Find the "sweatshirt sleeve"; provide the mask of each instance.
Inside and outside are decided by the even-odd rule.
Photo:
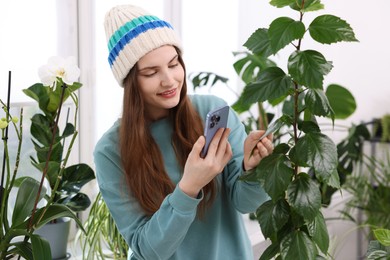
[[[242,213],[248,213],[255,212],[258,207],[267,200],[269,200],[269,197],[259,183],[242,181],[238,178],[243,174],[243,167],[242,167],[244,151],[243,152],[244,142],[247,136],[244,126],[235,111],[231,109],[228,121],[228,127],[231,128],[231,133],[229,137],[229,141],[233,151],[233,155],[227,166],[224,170],[223,176],[228,195],[237,210]]]
[[[120,158],[115,148],[116,144],[110,143],[109,138],[103,138],[98,143],[94,152],[97,179],[101,194],[120,232],[130,247],[136,259],[168,259],[176,250],[184,238],[187,232],[189,227],[196,217],[196,208],[202,198],[191,198],[184,193],[177,187],[164,200],[159,210],[151,217],[144,214],[135,198],[129,195],[128,189],[126,187],[123,171],[120,165]]]
[[[244,142],[247,136],[244,126],[237,114],[232,108],[230,108],[228,122],[228,126],[231,130],[229,138],[229,142],[232,148],[233,155],[222,175],[224,188],[227,192],[229,198],[236,209],[237,210],[242,213],[248,213],[255,212],[258,207],[264,202],[269,199],[269,197],[259,183],[242,181],[238,178],[243,174],[243,169],[242,167]],[[204,121],[208,111],[215,108],[220,107],[227,104],[226,101],[221,98],[212,95],[204,96],[200,96],[194,95],[192,99]]]

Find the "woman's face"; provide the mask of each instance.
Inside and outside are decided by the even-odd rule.
[[[138,74],[137,75],[140,91],[145,103],[146,115],[152,121],[160,119],[167,116],[170,109],[178,105],[180,98],[180,94],[184,80],[184,70],[179,62],[177,53],[174,47],[169,45],[165,45],[148,53],[140,59],[137,63]]]

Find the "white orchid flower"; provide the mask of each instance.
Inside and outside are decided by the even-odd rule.
[[[62,79],[62,81],[68,85],[72,85],[79,78],[80,74],[80,69],[77,67],[75,58],[71,56],[71,57],[66,58],[55,56],[48,59],[48,64],[44,65],[39,68],[38,73],[42,83],[46,86],[53,86],[56,81],[57,77]]]

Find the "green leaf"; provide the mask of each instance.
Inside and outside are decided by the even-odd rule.
[[[282,113],[285,115],[289,115],[292,119],[295,115],[294,114],[295,100],[293,96],[289,96],[284,102],[282,108]],[[298,98],[298,111],[300,111],[304,110],[305,106],[304,105],[304,95],[299,95]]]
[[[324,75],[326,75],[331,71],[332,67],[332,62],[326,60],[324,56],[320,53],[316,51],[312,50],[307,50],[305,51],[296,51],[289,56],[288,65],[288,70],[293,79],[299,84],[307,87],[313,89],[323,89],[323,83]]]
[[[81,222],[77,216],[67,207],[65,205],[59,204],[53,204],[49,206],[45,213],[43,208],[38,209],[34,217],[33,226],[37,229],[38,229],[44,225],[51,221],[59,218],[68,217],[74,219],[84,233],[84,230]],[[16,227],[17,228],[27,228],[29,220],[28,218],[26,221]],[[44,214],[42,218],[41,219],[42,214]]]
[[[337,189],[339,189],[341,187],[339,174],[336,168],[331,174],[329,179],[327,180],[326,184]]]
[[[10,255],[12,254],[19,255],[25,259],[30,260],[34,260],[32,251],[31,247],[31,245],[29,242],[19,241],[21,242],[10,243],[11,249],[6,252]],[[26,235],[28,235],[27,233]],[[12,248],[13,246],[14,248]]]
[[[259,54],[252,54],[245,52],[235,52],[234,54],[235,56],[239,55],[243,55],[243,58],[240,59],[236,61],[233,65],[234,68],[236,72],[246,84],[248,84],[253,81],[258,77],[258,73],[266,68],[276,66],[275,62],[271,61],[271,60],[264,57]]]
[[[274,153],[264,158],[263,158],[257,168],[259,171],[259,177],[264,181],[263,188],[271,198],[275,201],[281,197],[285,197],[285,192],[287,188],[291,182],[293,174],[293,169],[288,166],[288,158],[283,154],[274,154]]]
[[[389,253],[387,248],[381,244],[377,240],[373,240],[371,241],[370,241],[366,255],[367,255],[367,260],[371,260],[386,259],[390,256],[390,253]]]
[[[68,96],[72,93],[76,91],[82,87],[82,84],[79,82],[75,82],[71,85],[67,85],[66,94],[65,92],[65,97],[68,98]]]
[[[92,168],[86,164],[81,163],[83,164],[78,164],[67,167],[62,177],[62,189],[70,193],[73,192],[79,192],[84,185],[95,178],[95,176],[94,172]]]
[[[292,4],[289,6],[294,10],[300,11],[302,12],[317,11],[323,9],[324,9],[324,5],[321,2],[321,0],[304,0],[305,1],[303,6],[302,7],[302,2],[303,0],[297,0]]]
[[[302,163],[304,167],[307,165],[314,168],[316,176],[319,180],[326,181],[337,167],[338,163],[337,149],[335,144],[330,138],[325,135],[321,133],[312,132],[308,133],[299,139],[295,147],[296,151],[296,154],[299,154],[299,163]]]
[[[212,87],[219,82],[226,83],[228,80],[228,78],[223,77],[217,74],[210,72],[200,72],[193,75],[192,73],[190,76],[194,89],[195,89],[199,87]]]
[[[289,44],[294,40],[303,38],[305,32],[305,28],[304,24],[300,21],[296,21],[288,17],[281,17],[274,20],[270,25],[268,33],[269,36],[270,46],[274,54],[275,54]]]
[[[32,248],[34,259],[47,260],[52,260],[51,250],[49,242],[44,239],[38,235],[34,234],[31,235],[31,240]]]
[[[47,106],[47,111],[49,111],[51,113],[56,113],[59,108],[61,99],[61,92],[59,92],[63,89],[61,87],[57,87],[56,90],[57,91],[49,91],[49,102]],[[66,101],[63,98],[62,102]]]
[[[318,132],[320,132],[320,129],[317,123],[312,121],[302,121],[298,123],[298,128],[305,133]]]
[[[332,84],[327,87],[326,91],[326,95],[328,98],[330,105],[332,108],[334,112],[334,117],[337,119],[345,119],[352,115],[355,112],[356,108],[356,102],[354,97],[351,92],[350,92],[345,88],[339,85],[333,84]]]
[[[307,107],[312,113],[313,114],[319,116],[329,116],[329,114],[331,118],[334,118],[334,113],[326,95],[325,94],[323,90],[319,89],[310,89],[306,92],[305,97],[305,103]]]
[[[83,211],[89,207],[91,203],[90,199],[89,198],[86,194],[82,193],[77,193],[77,194],[65,196],[64,200],[59,200],[58,203],[65,204],[70,209],[75,212],[78,212]]]
[[[275,99],[284,95],[285,95],[292,85],[291,78],[283,72],[284,71],[277,67],[272,67],[264,70],[260,72],[258,78],[255,82],[250,84],[245,87],[239,99],[241,99],[243,104],[252,104],[256,102],[262,102],[269,99]]]
[[[290,211],[288,203],[283,199],[279,199],[275,204],[270,200],[263,203],[258,209],[256,213],[258,221],[260,225],[263,234],[265,238],[270,238],[282,228],[287,222],[289,218],[289,213]]]
[[[47,147],[49,146],[52,140],[52,130],[51,132],[53,122],[47,117],[41,114],[35,114],[31,119],[31,124],[30,131],[32,136],[43,145]],[[59,142],[59,135],[58,130],[55,138],[55,142]]]
[[[273,243],[267,247],[265,251],[261,255],[259,260],[264,260],[275,259],[273,258],[279,251],[279,244],[275,243]]]
[[[262,56],[266,58],[273,54],[273,52],[270,46],[270,40],[268,34],[268,30],[264,28],[258,28],[247,40],[244,44],[243,46],[247,47],[252,53]]]
[[[302,216],[307,220],[310,221],[314,219],[318,213],[321,207],[321,195],[318,187],[314,181],[310,179],[308,175],[304,173],[300,173],[297,177],[289,186],[287,191],[288,195],[288,200],[291,206]]]
[[[321,212],[319,212],[316,216],[313,221],[309,222],[307,225],[309,234],[313,239],[322,252],[325,254],[327,253],[329,246],[329,237],[327,228],[325,220]]]
[[[291,5],[292,4],[296,1],[294,0],[271,0],[270,3],[272,5],[276,7],[280,8]]]
[[[67,123],[63,132],[62,137],[63,138],[65,138],[74,134],[76,129],[75,128],[73,124],[69,123]]]
[[[40,146],[36,141],[32,140],[35,149],[37,153],[38,160],[40,163],[48,161],[56,161],[58,162],[62,160],[63,148],[62,143],[60,142],[53,143],[52,147],[51,148],[52,150],[50,154],[50,158],[48,157],[50,149],[50,146]]]
[[[281,143],[277,145],[274,149],[273,153],[278,154],[287,154],[290,149],[289,145],[285,143]]]
[[[46,109],[49,102],[48,87],[43,86],[43,84],[42,83],[38,83],[33,85],[28,88],[23,90],[24,93],[28,96],[32,98],[38,102],[39,106],[40,109],[46,114],[48,113],[47,109]]]
[[[49,182],[50,187],[52,188],[54,187],[57,180],[61,165],[59,162],[51,161],[50,160],[47,164],[47,167],[46,178]],[[43,163],[35,164],[35,167],[41,171],[43,174],[44,169],[46,166],[46,162],[41,162]]]
[[[253,104],[254,103],[246,103],[246,100],[242,98],[239,98],[236,102],[232,104],[232,108],[238,113],[242,113],[246,112],[250,109]],[[252,130],[252,127],[249,128]]]
[[[28,216],[30,216],[31,212],[34,208],[34,204],[39,188],[39,182],[32,178],[25,178],[21,184],[18,190],[12,217],[12,228],[24,222]],[[43,186],[38,201],[42,199],[46,192],[46,190]]]
[[[337,146],[337,151],[339,159],[339,168],[342,168],[342,171],[348,173],[352,173],[355,163],[361,159],[364,143],[364,141],[370,139],[370,134],[368,129],[366,125],[362,124],[358,125],[353,125],[349,128],[349,132],[347,137],[340,142]]]
[[[301,230],[297,230],[284,237],[280,246],[282,259],[303,259],[308,260],[315,259],[316,253],[316,247],[313,241],[309,237],[306,233]]]
[[[355,37],[353,30],[347,22],[338,17],[331,15],[321,15],[314,19],[309,26],[309,32],[312,38],[318,42],[325,44],[329,44],[338,42],[343,41],[350,42],[355,41],[359,41]]]
[[[388,229],[376,229],[373,231],[376,238],[382,245],[386,246],[390,246],[390,230]]]

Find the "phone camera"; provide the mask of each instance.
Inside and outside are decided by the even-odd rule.
[[[211,121],[209,127],[212,128],[220,121],[220,116],[218,115],[214,115],[211,117]]]

